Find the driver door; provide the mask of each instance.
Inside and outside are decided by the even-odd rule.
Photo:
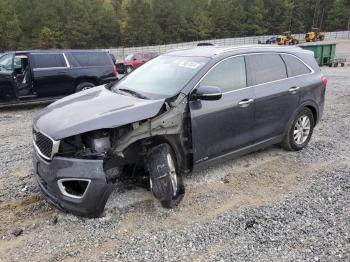
[[[198,164],[204,161],[213,159],[237,150],[253,143],[254,139],[252,130],[254,114],[254,96],[252,88],[246,88],[246,73],[245,60],[243,56],[239,56],[224,60],[213,66],[199,84],[201,86],[215,86],[220,88],[222,92],[222,99],[215,101],[204,101],[200,100],[190,101],[189,105],[191,117],[194,164]]]
[[[14,53],[4,54],[0,59],[0,100],[6,100],[12,98],[17,98],[17,94],[15,86],[14,74],[13,67]]]

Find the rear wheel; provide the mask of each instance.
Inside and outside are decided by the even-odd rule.
[[[89,82],[83,82],[79,83],[76,87],[76,92],[78,92],[89,89],[95,86],[93,83]]]
[[[150,175],[150,183],[151,189],[155,197],[161,202],[162,206],[168,208],[172,208],[178,205],[181,201],[184,195],[185,191],[181,176],[178,171],[176,159],[172,149],[168,144],[161,144],[149,150],[147,161],[148,159],[148,168]]]
[[[281,145],[285,149],[291,151],[298,151],[304,148],[308,144],[310,140],[312,135],[315,122],[313,115],[310,109],[305,108],[299,112],[292,123],[291,123],[289,127],[286,135]]]

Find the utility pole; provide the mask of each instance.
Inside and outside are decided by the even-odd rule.
[[[322,25],[324,16],[324,12],[325,10],[323,7],[321,19],[319,27],[319,31],[321,32]]]
[[[312,28],[313,28],[315,24],[316,12],[317,12],[318,0],[317,0],[315,4],[314,14],[313,17]]]
[[[294,0],[292,2],[292,7],[290,16],[289,31],[293,31],[291,29],[292,25],[292,21],[294,8]]]

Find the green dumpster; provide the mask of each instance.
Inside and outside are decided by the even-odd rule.
[[[304,49],[307,50],[313,51],[314,53],[315,58],[320,66],[329,64],[331,59],[335,58],[336,43],[330,43],[320,42],[318,43],[310,43],[300,44],[299,46]]]

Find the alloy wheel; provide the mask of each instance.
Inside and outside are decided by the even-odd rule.
[[[302,115],[296,122],[294,128],[293,137],[296,144],[301,145],[308,139],[310,132],[311,126],[311,122],[309,117],[305,115]]]

